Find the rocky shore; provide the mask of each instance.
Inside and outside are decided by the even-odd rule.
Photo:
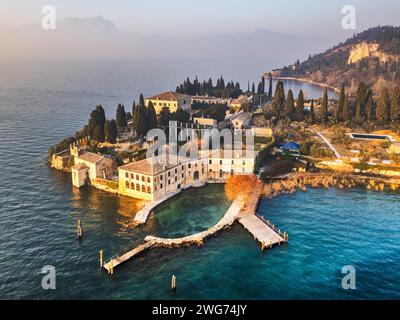
[[[305,191],[309,188],[324,188],[335,187],[340,189],[358,187],[368,188],[369,190],[384,191],[385,189],[389,189],[395,191],[400,188],[400,180],[379,178],[359,175],[351,175],[331,173],[320,173],[316,174],[312,173],[294,173],[289,176],[275,179],[265,183],[263,191],[263,196],[267,198],[272,198],[284,194],[289,194],[297,192],[298,190]]]

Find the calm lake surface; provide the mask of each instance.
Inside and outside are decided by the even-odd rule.
[[[240,299],[353,299],[400,298],[399,195],[389,193],[383,194],[359,190],[312,190],[261,202],[258,212],[289,233],[290,243],[261,254],[259,246],[241,226],[237,225],[206,242],[205,246],[176,249],[154,249],[119,268],[112,278],[99,269],[98,251],[103,248],[105,259],[135,247],[148,234],[176,237],[201,231],[218,222],[229,205],[221,186],[214,185],[188,191],[160,206],[145,225],[137,228],[129,227],[139,205],[138,201],[86,188],[79,190],[72,188],[69,175],[51,170],[45,162],[48,147],[81,128],[96,104],[103,104],[108,116],[114,116],[116,105],[121,102],[128,109],[141,92],[148,95],[173,88],[187,76],[203,78],[223,74],[226,80],[239,80],[246,88],[248,79],[256,79],[263,71],[273,68],[262,62],[204,61],[154,62],[110,61],[88,62],[83,61],[31,62],[0,61],[0,70],[0,298],[58,299]],[[357,291],[341,290],[341,268],[352,264],[357,270]],[[57,290],[44,291],[41,287],[41,268],[46,265],[55,266],[57,274]],[[323,89],[300,83],[297,88],[302,88],[319,98]],[[75,225],[78,218],[82,220],[84,235],[82,242],[76,240]],[[176,274],[178,290],[173,294],[169,289],[171,274]]]

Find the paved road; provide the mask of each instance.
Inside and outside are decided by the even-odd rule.
[[[335,155],[338,159],[342,157],[341,156],[339,153],[334,147],[326,138],[326,137],[321,134],[320,132],[316,131],[316,133],[334,153]]]

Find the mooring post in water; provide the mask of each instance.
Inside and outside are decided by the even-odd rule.
[[[265,243],[266,242],[262,241],[261,245],[262,253],[264,251],[265,247]]]
[[[104,267],[103,266],[103,251],[102,248],[99,252],[100,258],[99,256],[100,262],[100,268]]]
[[[174,291],[176,290],[176,276],[174,275],[172,275],[171,284],[171,290]]]
[[[80,238],[82,237],[82,230],[81,223],[80,219],[78,219],[77,224],[77,237]]]
[[[113,260],[111,259],[110,261],[108,273],[112,275],[113,275]]]
[[[284,233],[284,238],[286,241],[286,230]]]
[[[270,241],[270,249],[271,249],[273,244],[271,239]]]

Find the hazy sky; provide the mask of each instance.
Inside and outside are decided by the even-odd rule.
[[[264,28],[283,33],[300,34],[312,36],[320,36],[326,34],[333,38],[344,39],[349,35],[341,27],[341,9],[343,5],[352,4],[357,8],[357,32],[372,26],[390,24],[395,25],[399,23],[400,8],[400,1],[395,0],[249,0],[128,0],[36,0],[0,0],[0,25],[17,25],[35,23],[39,23],[41,18],[41,7],[46,4],[51,4],[55,6],[57,11],[57,20],[67,17],[91,17],[101,15],[105,18],[113,21],[120,30],[148,34],[176,35],[243,32],[249,32]]]

